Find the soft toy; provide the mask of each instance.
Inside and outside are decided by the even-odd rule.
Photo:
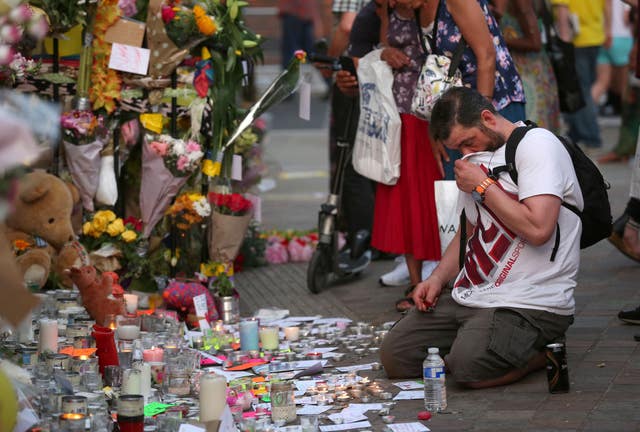
[[[59,178],[41,171],[35,171],[26,175],[20,180],[13,210],[8,216],[6,222],[5,233],[13,248],[24,281],[31,285],[44,286],[51,270],[61,277],[60,283],[66,287],[71,287],[71,280],[64,277],[64,269],[89,263],[88,256],[81,244],[76,241],[71,222],[71,216],[75,201],[79,200],[77,191]]]
[[[124,315],[125,309],[123,300],[114,298],[112,292],[113,278],[107,274],[98,277],[95,267],[89,265],[79,268],[72,268],[68,270],[71,278],[80,291],[83,305],[89,314],[99,325],[103,325],[106,316],[110,314],[116,315]]]

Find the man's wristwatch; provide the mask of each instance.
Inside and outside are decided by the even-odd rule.
[[[472,198],[478,203],[482,203],[484,202],[486,190],[492,185],[497,182],[493,179],[488,177],[483,181],[471,191]]]

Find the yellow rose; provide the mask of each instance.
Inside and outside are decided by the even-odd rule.
[[[109,224],[107,228],[107,232],[110,236],[115,237],[125,231],[125,228],[122,219],[118,218]]]
[[[93,228],[91,222],[85,222],[82,228],[84,236],[85,235],[91,235]]]
[[[127,243],[129,243],[134,241],[137,239],[137,235],[135,231],[131,230],[125,230],[121,235],[122,239]]]
[[[220,175],[221,166],[221,162],[215,162],[210,159],[206,159],[203,163],[202,170],[202,172],[206,175],[210,177],[214,177]]]
[[[99,235],[105,232],[109,223],[109,221],[106,215],[102,214],[99,211],[94,217],[92,222],[93,232],[98,234]]]

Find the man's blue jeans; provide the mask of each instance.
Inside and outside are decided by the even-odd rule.
[[[582,143],[588,147],[597,148],[602,146],[599,126],[597,119],[597,108],[591,96],[591,88],[596,79],[597,61],[600,46],[575,48],[575,58],[577,75],[586,105],[575,113],[565,114],[565,120],[569,127],[568,136],[576,143]]]
[[[303,50],[308,53],[311,52],[313,45],[313,22],[308,20],[303,20],[293,15],[287,14],[281,15],[282,23],[282,41],[281,46],[282,66],[285,70],[296,50]]]

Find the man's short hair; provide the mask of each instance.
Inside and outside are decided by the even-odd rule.
[[[457,124],[466,128],[482,126],[481,119],[481,111],[488,110],[494,114],[498,114],[490,101],[475,90],[465,87],[453,87],[446,92],[436,103],[432,112],[430,126],[430,130],[431,138],[436,141],[444,141],[449,138],[452,128]]]

